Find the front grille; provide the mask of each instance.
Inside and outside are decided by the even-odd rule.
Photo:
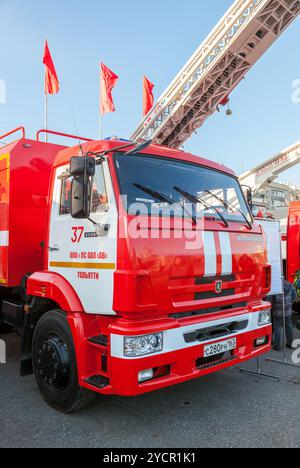
[[[196,316],[206,315],[213,314],[217,314],[221,312],[229,311],[230,310],[244,308],[248,308],[248,303],[246,302],[239,302],[241,303],[237,303],[221,307],[208,308],[204,308],[204,309],[186,312],[171,314],[170,317],[177,320],[188,318]]]
[[[198,330],[184,334],[184,339],[186,343],[192,343],[196,341],[200,342],[210,341],[216,339],[225,337],[244,330],[248,327],[248,320],[244,320],[240,321],[233,321],[233,322]]]
[[[218,277],[212,277],[196,278],[196,286],[210,285],[214,287],[214,291],[210,291],[196,292],[195,295],[195,300],[211,299],[215,298],[231,296],[235,295],[235,288],[226,289],[225,287],[226,283],[230,283],[235,282],[236,278],[235,275],[225,275]],[[215,286],[218,281],[222,282],[223,288],[221,292],[218,292],[215,290]]]
[[[210,299],[222,297],[233,296],[235,295],[235,289],[226,289],[219,293],[218,293],[214,291],[208,292],[204,292],[196,293],[195,296],[195,300]]]
[[[215,282],[220,280],[224,283],[233,282],[235,281],[235,275],[222,275],[224,276],[216,277],[210,277],[196,278],[196,285],[208,285]]]
[[[193,276],[170,278],[169,287],[169,291],[171,299],[175,307],[180,307],[184,304],[189,303],[192,309],[197,303],[200,310],[201,306],[215,309],[210,312],[218,312],[217,306],[225,306],[229,302],[249,302],[255,282],[255,277],[246,272],[236,274],[211,276],[207,277]]]

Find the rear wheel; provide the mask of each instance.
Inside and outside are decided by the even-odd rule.
[[[35,330],[33,340],[33,364],[35,377],[43,397],[48,404],[57,410],[66,413],[77,412],[90,404],[95,397],[95,394],[79,386],[78,381],[75,350],[72,335],[66,318],[64,313],[58,310],[54,310],[45,314],[39,321]]]

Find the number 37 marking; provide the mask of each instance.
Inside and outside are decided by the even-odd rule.
[[[80,243],[81,240],[84,232],[84,227],[73,227],[72,229],[73,233],[73,237],[71,237],[72,244],[73,243]]]

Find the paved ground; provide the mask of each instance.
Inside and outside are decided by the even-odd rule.
[[[12,335],[5,337],[8,344],[8,365],[0,365],[0,447],[88,447],[121,448],[142,447],[153,448],[168,447],[173,448],[196,447],[300,447],[299,407],[300,403],[300,370],[267,363],[263,359],[262,364],[263,370],[281,376],[282,380],[278,382],[270,379],[243,374],[234,369],[210,376],[169,389],[133,399],[128,399],[117,397],[99,397],[93,406],[79,414],[71,416],[62,415],[52,410],[42,401],[33,377],[22,379],[18,376],[19,340]],[[255,362],[249,362],[246,367],[255,369]]]

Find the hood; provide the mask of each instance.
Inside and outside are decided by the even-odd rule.
[[[252,302],[260,300],[267,291],[263,290],[265,270],[267,262],[265,238],[259,226],[250,232],[243,227],[239,229],[217,230],[215,222],[213,226],[209,226],[203,231],[199,232],[200,243],[196,245],[188,245],[186,239],[178,239],[178,233],[174,229],[170,238],[164,238],[164,231],[162,227],[157,229],[156,238],[127,239],[119,253],[121,256],[119,266],[124,266],[116,272],[114,309],[121,315],[130,317],[151,316],[171,316],[179,318],[193,314],[205,316],[214,313],[224,313],[229,310],[247,307]],[[126,243],[126,255],[124,249]]]

